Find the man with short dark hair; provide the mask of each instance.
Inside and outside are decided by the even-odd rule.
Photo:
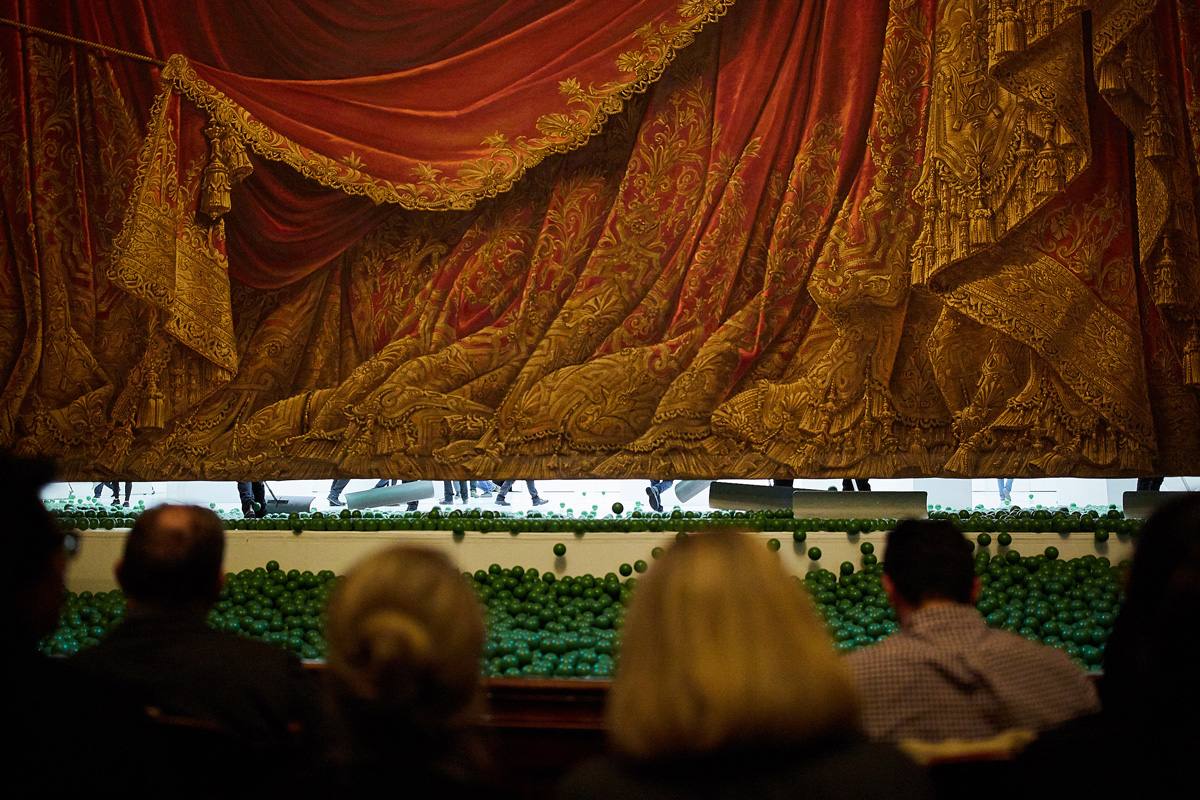
[[[884,558],[883,585],[895,609],[901,630],[882,642],[848,655],[846,662],[857,680],[862,704],[862,724],[869,738],[886,741],[913,740],[933,742],[949,739],[981,740],[1015,729],[1042,731],[1099,708],[1095,692],[1085,673],[1063,653],[1006,631],[990,629],[973,605],[981,585],[974,572],[970,543],[949,522],[904,521],[889,534]]]
[[[115,574],[128,599],[127,619],[98,645],[71,659],[90,692],[100,698],[98,711],[144,737],[146,720],[181,720],[169,730],[191,729],[210,732],[226,746],[296,758],[307,745],[316,713],[315,691],[296,658],[281,648],[216,631],[205,623],[206,611],[217,598],[224,582],[222,567],[225,539],[222,521],[211,511],[196,506],[162,505],[140,514],[129,535]]]

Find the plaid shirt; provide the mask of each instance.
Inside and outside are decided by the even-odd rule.
[[[1009,729],[1046,730],[1072,718],[1099,710],[1095,690],[1083,671],[1061,652],[1006,631],[991,629],[972,606],[946,603],[915,611],[901,630],[880,643],[847,655],[846,663],[856,679],[862,704],[862,726],[869,738],[887,741],[905,740],[936,741],[952,738],[971,740],[985,739]]]

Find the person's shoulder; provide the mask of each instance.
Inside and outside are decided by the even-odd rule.
[[[890,667],[903,663],[909,659],[918,657],[915,642],[903,631],[898,631],[883,640],[851,652],[843,657],[844,664],[853,672],[860,673]]]
[[[276,645],[224,632],[209,629],[209,634],[204,637],[205,645],[212,648],[218,653],[227,653],[239,658],[263,664],[280,667],[299,667],[300,661],[294,654]]]
[[[891,744],[871,741],[857,736],[835,738],[823,743],[819,742],[796,749],[795,763],[787,780],[793,783],[806,786],[810,797],[867,798],[886,796],[900,800],[916,800],[930,796],[930,789],[924,772],[905,754]]]
[[[1028,639],[1016,633],[1001,629],[989,629],[989,649],[1005,653],[1011,658],[1036,663],[1042,666],[1056,668],[1073,675],[1086,676],[1085,671],[1064,652],[1050,645]]]
[[[632,790],[633,785],[638,782],[626,761],[612,755],[601,755],[584,761],[575,766],[560,782],[554,795],[561,800],[585,800],[591,798],[629,797],[635,794]]]

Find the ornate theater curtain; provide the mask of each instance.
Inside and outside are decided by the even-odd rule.
[[[160,72],[4,30],[0,143],[4,151],[3,433],[20,450],[58,455],[67,474],[165,478],[558,476],[1095,475],[1194,472],[1200,452],[1200,331],[1196,331],[1197,18],[1189,3],[897,0],[868,3],[748,1],[723,4],[453,3],[442,18],[325,12],[295,19],[209,15],[190,28],[166,4],[140,3],[136,25],[98,2],[48,20],[22,8],[26,21],[162,58],[181,52]],[[495,70],[472,86],[459,68],[475,55]],[[536,54],[497,45],[523,33],[539,44]],[[402,51],[379,44],[398,30],[420,44]]]

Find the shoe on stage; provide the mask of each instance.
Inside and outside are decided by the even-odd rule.
[[[547,503],[548,501],[540,496],[532,497],[532,506],[539,506]]]
[[[502,496],[497,496],[495,500],[495,504],[503,506],[508,506],[511,504]]]
[[[656,512],[660,512],[663,510],[660,497],[660,492],[656,487],[650,486],[645,489],[648,496],[651,508]]]
[[[340,507],[345,505],[345,502],[336,497],[331,496],[328,497],[328,501],[331,506]]]

